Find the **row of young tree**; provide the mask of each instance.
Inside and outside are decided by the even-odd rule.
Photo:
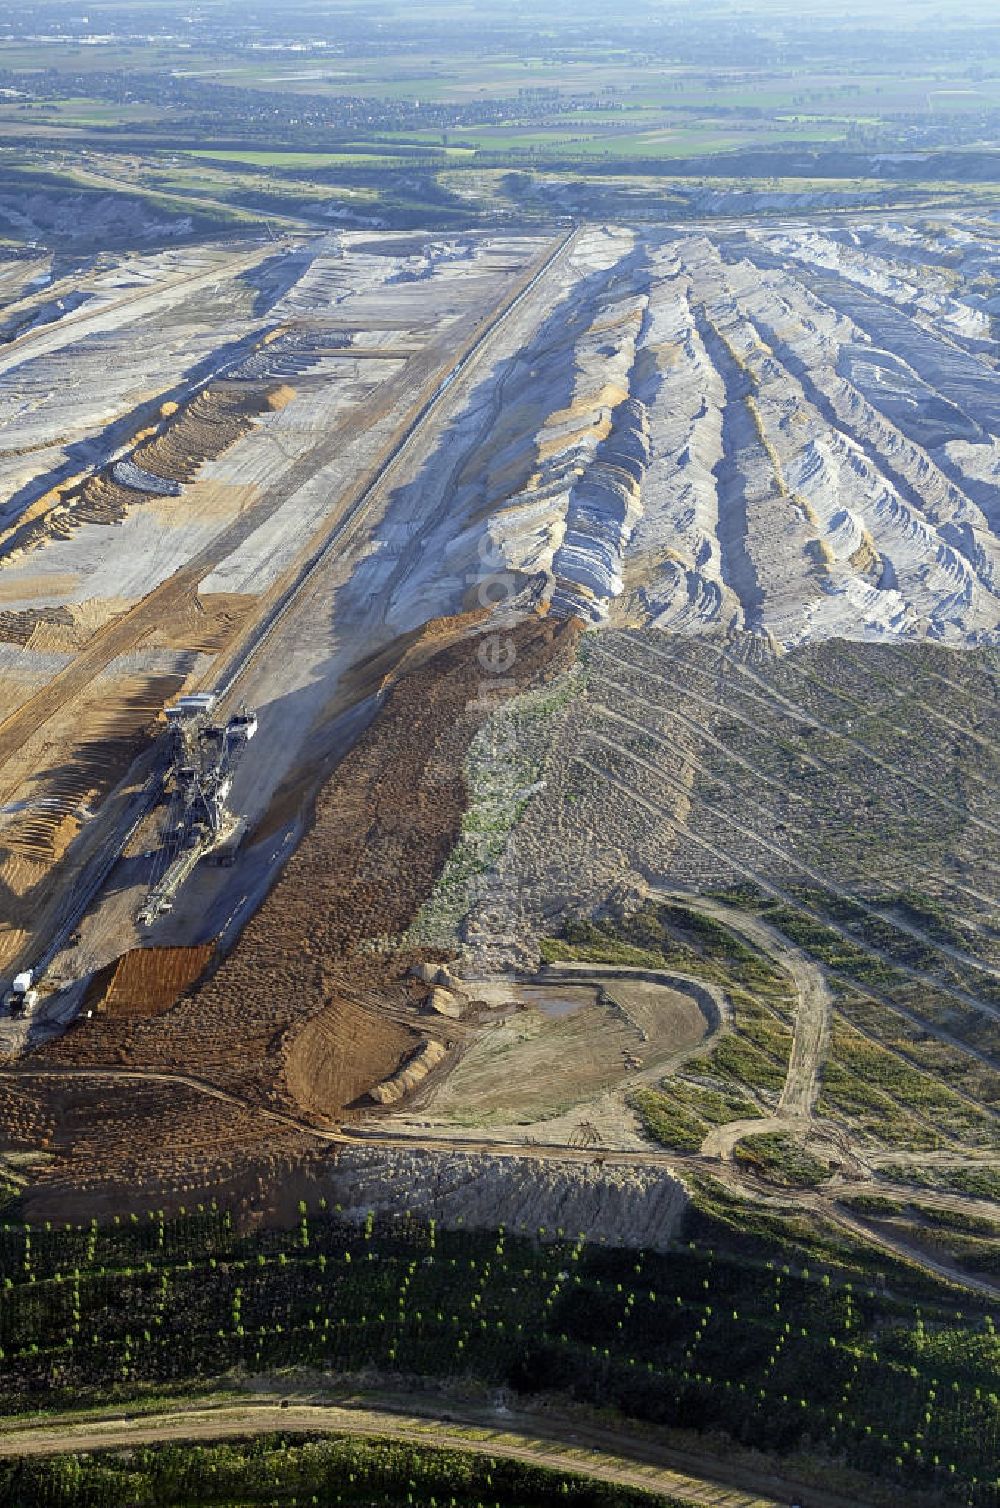
[[[660,1254],[592,1247],[559,1231],[528,1235],[439,1230],[432,1220],[348,1222],[328,1211],[302,1215],[294,1230],[241,1236],[225,1211],[209,1208],[168,1222],[160,1214],[106,1228],[0,1230],[0,1410],[69,1404],[82,1394],[123,1396],[144,1386],[301,1365],[348,1373],[372,1366],[406,1375],[475,1377],[527,1393],[555,1390],[655,1423],[691,1429],[724,1429],[747,1446],[778,1452],[809,1450],[882,1478],[940,1493],[943,1501],[996,1508],[999,1494],[989,1467],[1000,1455],[996,1386],[1000,1354],[990,1318],[926,1307],[820,1273],[757,1261],[691,1245]]]

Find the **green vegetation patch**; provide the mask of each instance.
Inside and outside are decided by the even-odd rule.
[[[819,1186],[829,1178],[831,1170],[827,1163],[810,1153],[790,1137],[782,1133],[766,1133],[745,1138],[735,1148],[734,1155],[737,1162],[746,1169],[773,1183],[792,1188],[806,1188]]]
[[[276,1433],[250,1439],[204,1445],[176,1444],[0,1463],[0,1508],[50,1508],[54,1505],[87,1503],[106,1508],[194,1508],[194,1504],[230,1508],[281,1504],[372,1505],[389,1508],[439,1504],[444,1508],[490,1508],[500,1503],[526,1508],[572,1505],[583,1508],[683,1508],[674,1498],[498,1457],[414,1446],[400,1442]]]
[[[862,1193],[842,1197],[839,1201],[846,1209],[863,1216],[875,1218],[898,1214],[902,1207],[899,1201],[884,1195]]]
[[[186,150],[184,155],[193,158],[242,166],[278,169],[293,171],[349,165],[384,167],[400,167],[408,160],[406,155],[381,153],[364,145],[344,144],[343,150],[327,152],[274,151],[264,150]],[[433,149],[428,149],[427,155],[435,155]]]
[[[556,719],[577,693],[581,684],[578,672],[572,670],[553,685],[511,700],[489,719],[473,740],[465,761],[465,779],[469,795],[459,837],[430,895],[407,933],[407,943],[418,946],[454,947],[458,941],[459,925],[484,890],[487,877],[498,864],[511,833],[537,789]]]
[[[843,1022],[835,1020],[821,1086],[820,1110],[849,1116],[866,1136],[887,1146],[941,1148],[951,1138],[965,1145],[997,1146],[998,1130],[995,1118],[963,1101],[933,1078],[868,1040]]]
[[[912,1205],[913,1210],[926,1222],[932,1225],[973,1235],[985,1236],[995,1240],[1000,1239],[1000,1211],[996,1219],[972,1214],[965,1211],[951,1208],[944,1208],[915,1200]]]
[[[545,960],[619,963],[633,960],[645,965],[697,974],[713,982],[733,981],[773,997],[787,996],[790,987],[784,974],[735,932],[697,910],[673,903],[648,901],[632,913],[615,907],[600,917],[566,921],[561,937],[543,939]]]
[[[671,1095],[651,1089],[639,1089],[631,1100],[649,1137],[672,1150],[692,1152],[700,1148],[706,1129],[705,1122],[695,1113],[675,1100]]]
[[[942,1166],[908,1163],[880,1166],[878,1174],[889,1182],[907,1184],[915,1187],[953,1192],[1000,1203],[1000,1170],[986,1166]]]
[[[775,1060],[747,1040],[736,1034],[723,1037],[709,1056],[702,1060],[703,1069],[734,1084],[778,1094],[784,1086],[787,1066],[787,1051],[784,1063]],[[786,1033],[787,1048],[790,1052],[791,1036]]]
[[[672,1150],[697,1151],[710,1127],[729,1123],[733,1121],[759,1117],[762,1113],[752,1101],[736,1093],[724,1093],[678,1078],[664,1080],[659,1089],[642,1088],[633,1095],[632,1102],[649,1137]]]

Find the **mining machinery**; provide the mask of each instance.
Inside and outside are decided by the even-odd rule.
[[[39,1000],[39,993],[35,985],[35,970],[29,968],[20,972],[14,977],[11,987],[3,996],[3,1006],[8,1009],[11,1015],[29,1015]]]
[[[170,766],[163,785],[167,804],[151,887],[136,918],[142,925],[151,926],[162,914],[171,910],[177,893],[202,858],[232,841],[236,834],[242,835],[244,824],[227,806],[235,769],[257,727],[256,714],[244,707],[225,721],[215,720],[216,698],[211,692],[183,696],[165,711],[170,732]]]

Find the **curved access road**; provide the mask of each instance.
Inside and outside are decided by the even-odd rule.
[[[471,1409],[449,1400],[444,1417],[373,1407],[317,1402],[254,1397],[246,1402],[129,1418],[123,1414],[74,1422],[53,1419],[41,1425],[0,1429],[0,1456],[14,1457],[126,1448],[163,1442],[203,1441],[263,1434],[277,1430],[397,1440],[428,1447],[503,1458],[636,1488],[707,1508],[784,1508],[805,1493],[812,1508],[859,1508],[858,1501],[803,1487],[721,1459],[671,1450],[654,1441],[615,1430],[603,1430],[575,1420]]]
[[[832,1011],[832,996],[821,968],[764,920],[708,897],[656,888],[654,894],[706,916],[747,939],[792,979],[797,999],[792,1043],[786,1077],[774,1121],[784,1126],[806,1122],[812,1118],[819,1085],[820,1071],[827,1048]],[[777,1128],[759,1120],[733,1123],[710,1133],[701,1151],[706,1155],[721,1155],[732,1148],[712,1139],[746,1127],[735,1136]]]

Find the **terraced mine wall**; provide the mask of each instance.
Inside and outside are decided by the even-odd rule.
[[[0,545],[3,555],[12,558],[37,548],[51,538],[66,538],[83,524],[115,525],[127,517],[130,510],[153,496],[178,497],[206,462],[217,458],[252,430],[261,415],[281,409],[295,394],[283,384],[257,391],[245,391],[219,383],[199,391],[180,409],[172,402],[162,405],[159,420],[131,452],[127,461],[118,462],[74,487],[59,489],[33,504]]]
[[[129,1174],[174,1198],[273,1155],[283,1173],[306,1128],[348,1116],[429,1041],[455,1044],[435,1073],[439,1083],[475,1025],[425,1014],[404,970],[416,956],[464,950],[470,974],[526,969],[572,919],[626,914],[658,889],[718,890],[798,940],[839,982],[818,1108],[863,1129],[865,1152],[989,1150],[985,1085],[998,1006],[993,858],[1000,433],[992,341],[994,237],[971,216],[948,224],[745,225],[710,235],[592,223],[575,235],[481,359],[448,386],[447,416],[421,433],[364,538],[334,559],[314,617],[254,668],[268,705],[321,737],[350,672],[376,692],[383,662],[433,614],[451,619],[455,641],[439,660],[409,659],[380,717],[317,800],[313,830],[217,975],[150,1018],[105,1014],[32,1061],[145,1078],[22,1080],[9,1115],[22,1138],[33,1125],[57,1154],[37,1189],[38,1208],[81,1151],[88,1192],[112,1200],[115,1139],[128,1140]],[[121,736],[154,714],[139,679],[161,697],[181,677],[212,674],[198,655],[233,634],[354,482],[376,466],[405,402],[502,294],[513,257],[526,276],[538,242],[508,235],[428,245],[373,237],[309,254],[273,312],[286,333],[250,355],[220,395],[260,419],[176,499],[136,491],[134,509],[114,530],[92,521],[4,566],[1,670],[14,712],[5,832],[21,845],[2,877],[5,915],[24,924],[39,898],[38,876],[72,830],[98,769],[96,737],[76,762],[64,753],[109,689],[97,681],[112,650],[127,683],[110,719]],[[518,589],[541,578],[551,617],[587,620],[577,671],[520,714],[504,791],[478,792],[468,687],[457,664],[485,551]],[[32,360],[2,359],[11,441],[3,476],[67,462],[62,436],[96,435],[95,414],[58,381],[96,333],[115,398],[168,386],[142,349],[121,385],[118,368],[134,341],[116,285],[110,314],[86,303],[31,338]],[[209,344],[204,325],[246,341],[258,285],[235,276],[216,292],[223,256],[207,253],[197,268],[157,259],[154,341],[185,311],[170,380]],[[261,841],[248,910],[283,857],[262,839],[295,826],[290,801],[268,814],[269,793],[302,771],[277,757],[265,714],[255,753],[268,746],[273,783],[257,794]],[[531,622],[546,648],[519,647],[515,691],[570,665],[577,629]],[[767,1028],[781,1051],[758,1067],[764,1096],[780,1093],[791,1021]],[[101,964],[135,941],[126,899],[118,912]],[[260,394],[289,381],[299,394],[288,410],[264,414]],[[175,415],[141,470],[151,477],[185,422]],[[121,1129],[131,1114],[165,1127],[163,1148]],[[80,692],[58,725],[48,689],[62,677]],[[181,905],[171,918],[176,942],[206,935]],[[108,1157],[87,1122],[87,1099],[108,1115]],[[366,354],[326,349],[334,328]]]
[[[499,1225],[513,1232],[543,1230],[554,1240],[558,1230],[586,1236],[586,1240],[653,1250],[667,1250],[679,1233],[689,1201],[682,1181],[667,1169],[593,1164],[592,1158],[540,1158],[464,1151],[444,1152],[371,1146],[342,1149],[319,1184],[349,1217],[363,1220],[370,1210],[397,1215],[406,1210],[450,1228],[494,1229]]]

